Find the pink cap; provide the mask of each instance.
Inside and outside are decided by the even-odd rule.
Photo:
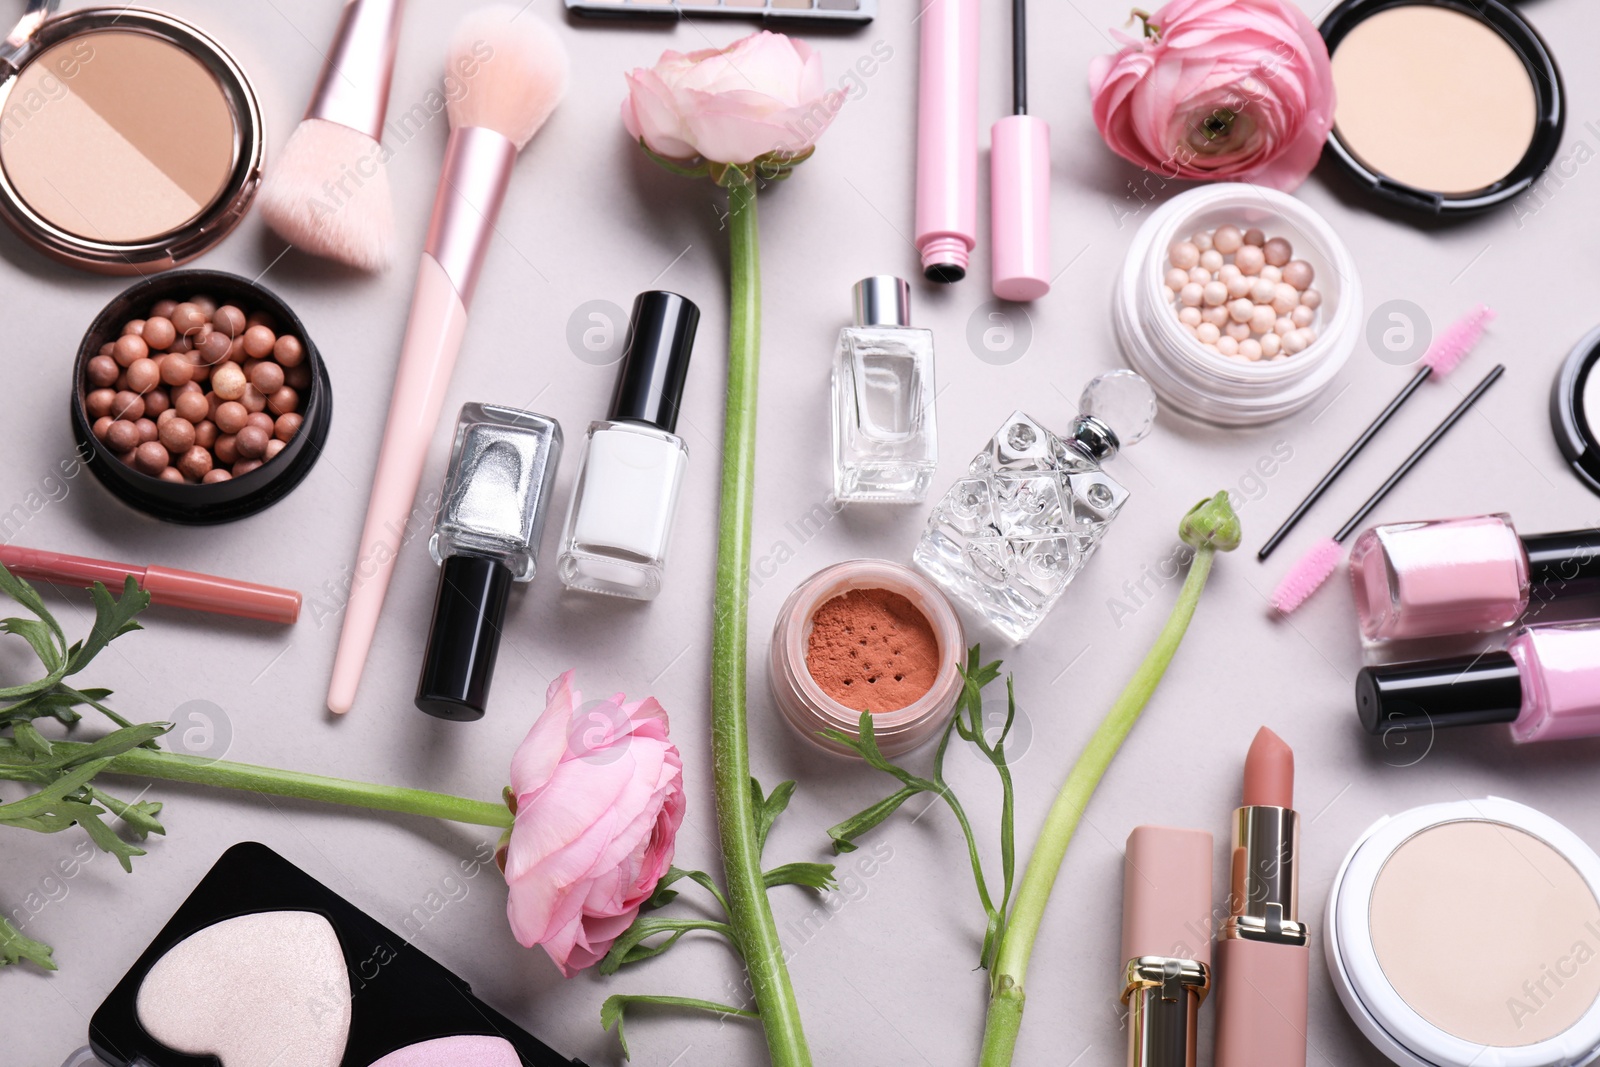
[[[1050,189],[1049,126],[1043,119],[1029,115],[1010,115],[994,123],[991,134],[991,211],[993,254],[993,292],[1000,299],[1023,302],[1039,299],[1049,292],[1051,279],[1050,250]]]
[[[1209,963],[1213,912],[1211,890],[1213,840],[1210,832],[1148,825],[1134,828],[1126,844],[1122,937],[1122,961],[1150,955]]]

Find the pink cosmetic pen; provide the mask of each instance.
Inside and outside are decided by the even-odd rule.
[[[1522,619],[1533,598],[1543,601],[1572,596],[1600,594],[1600,530],[1582,530],[1520,537],[1507,514],[1495,514],[1444,520],[1387,524],[1363,531],[1352,549],[1350,568],[1362,637],[1373,642],[1489,632],[1507,629]]]
[[[926,0],[920,16],[920,52],[915,243],[920,255],[924,274],[931,281],[950,283],[965,278],[970,254],[976,244],[979,0]]]
[[[1298,915],[1299,816],[1293,807],[1294,757],[1291,748],[1270,729],[1260,728],[1246,756],[1242,805],[1234,813],[1231,837],[1229,914],[1217,938],[1218,1004],[1215,1067],[1306,1067],[1310,960],[1307,930]]]
[[[1125,962],[1122,1002],[1127,1007],[1128,1067],[1194,1067],[1197,1061],[1198,1010],[1210,991],[1212,835],[1204,831],[1147,825],[1136,827],[1126,840],[1121,955]]]
[[[1519,743],[1600,736],[1600,622],[1522,628],[1505,649],[1480,655],[1362,668],[1356,680],[1357,709],[1367,733],[1386,737],[1392,732],[1426,732],[1437,728],[1498,723],[1509,724],[1512,741]]]
[[[1027,114],[1026,33],[1026,0],[1013,0],[1013,114],[997,121],[991,129],[991,200],[992,288],[996,298],[1026,303],[1048,294],[1051,281],[1050,252],[1050,126],[1041,118]]]

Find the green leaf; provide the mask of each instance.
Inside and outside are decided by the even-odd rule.
[[[0,752],[0,777],[6,777],[4,770],[9,766],[24,765],[34,772],[52,772],[70,768],[95,760],[107,760],[160,737],[171,729],[171,723],[149,723],[117,730],[93,742],[82,745],[70,745],[46,758],[38,758],[24,761],[14,753]]]
[[[50,756],[52,749],[50,742],[37,732],[30,722],[17,722],[13,728],[13,737],[17,744],[18,749],[37,757],[46,757]]]
[[[905,802],[922,791],[916,788],[906,787],[826,830],[836,853],[846,853],[856,850],[855,840],[863,834],[878,826],[895,812]]]
[[[91,797],[126,824],[132,832],[142,840],[150,834],[165,835],[164,827],[156,818],[162,808],[162,803],[145,801],[125,802],[90,785],[89,790]]]
[[[618,994],[607,998],[601,1008],[601,1022],[606,1031],[615,1030],[625,1058],[631,1058],[625,1036],[623,1023],[626,1007],[637,1005],[672,1007],[708,1012],[721,1017],[734,1017],[759,1020],[760,1016],[755,1012],[701,999],[652,995]]]
[[[827,890],[835,888],[834,865],[814,862],[792,862],[764,872],[764,883],[769,890],[781,885],[795,885],[818,890]]]
[[[676,891],[668,888],[685,877],[706,889],[716,900],[726,915],[728,909],[725,897],[710,875],[703,871],[682,869],[672,866],[659,882],[651,897],[642,906],[642,910],[655,910],[669,903],[679,895]]]
[[[96,619],[88,638],[69,649],[66,674],[70,675],[78,673],[115,638],[141,628],[135,617],[150,604],[150,595],[139,589],[133,575],[126,578],[121,598],[114,598],[102,583],[96,582],[90,591],[96,610]]]
[[[756,811],[756,838],[758,854],[763,851],[770,829],[788,805],[796,788],[796,782],[792,780],[781,782],[774,788],[771,794],[764,797],[760,783],[752,776],[750,783]]]
[[[640,915],[626,931],[618,937],[599,966],[600,974],[614,974],[622,966],[659,955],[674,945],[685,933],[700,930],[721,934],[737,949],[732,929],[727,923],[706,919],[683,919]],[[648,939],[661,934],[669,934],[665,940],[654,945],[642,944]]]
[[[103,813],[102,809],[89,804],[71,803],[64,806],[102,851],[115,856],[125,872],[132,873],[132,859],[147,854],[144,850],[122,839],[98,817]]]
[[[25,639],[48,671],[52,673],[62,666],[62,650],[56,645],[54,632],[43,621],[15,618],[0,619],[0,632],[10,633]]]
[[[17,964],[26,959],[47,970],[57,970],[57,965],[53,960],[51,947],[45,944],[23,936],[6,918],[0,917],[0,966]]]

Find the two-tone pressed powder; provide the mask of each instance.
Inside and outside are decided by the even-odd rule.
[[[847,754],[852,750],[820,735],[830,728],[852,738],[859,737],[861,714],[870,713],[878,746],[886,756],[908,751],[934,736],[946,723],[962,684],[958,668],[965,648],[960,624],[950,603],[930,581],[908,568],[883,560],[853,560],[824,569],[799,586],[779,611],[770,650],[770,679],[778,709],[803,736],[827,750]]]
[[[263,142],[260,109],[244,73],[220,45],[190,25],[163,14],[135,9],[92,9],[46,18],[56,0],[37,0],[10,40],[0,47],[0,213],[33,246],[61,261],[110,274],[173,266],[212,247],[242,218],[259,180]]]
[[[1337,990],[1358,1027],[1395,1063],[1457,1067],[1542,1067],[1591,1062],[1600,1051],[1600,857],[1564,826],[1530,808],[1497,798],[1424,806],[1378,822],[1355,846],[1335,880],[1328,905],[1327,960]]]
[[[1329,153],[1360,182],[1386,198],[1436,214],[1468,213],[1502,203],[1526,190],[1553,159],[1565,119],[1561,78],[1547,47],[1521,15],[1497,0],[1346,0],[1320,26],[1330,52],[1337,103]]]

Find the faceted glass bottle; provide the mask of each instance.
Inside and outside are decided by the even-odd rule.
[[[1157,405],[1152,388],[1133,371],[1121,370],[1098,376],[1084,389],[1080,413],[1067,437],[1060,437],[1021,411],[1014,412],[961,478],[934,507],[914,554],[914,563],[951,595],[1015,644],[1027,640],[1079,572],[1128,498],[1128,490],[1101,468],[1120,448],[1143,439],[1153,424]]]
[[[930,330],[910,328],[908,283],[892,276],[876,276],[859,281],[854,288],[855,326],[841,330],[832,377],[834,497],[841,502],[917,503],[925,499],[937,462],[933,337]]]

